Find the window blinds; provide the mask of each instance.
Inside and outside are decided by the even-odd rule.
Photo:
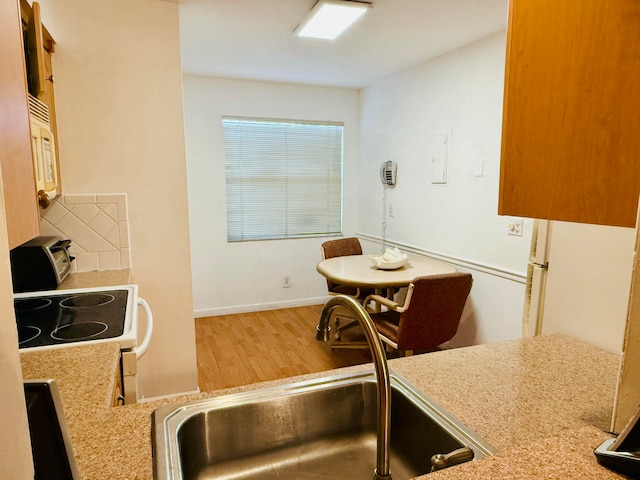
[[[227,230],[228,241],[239,241],[292,238],[341,234],[342,225],[342,178],[343,124],[231,117],[223,117],[223,127],[225,146],[225,163]]]

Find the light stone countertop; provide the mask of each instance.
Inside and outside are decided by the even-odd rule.
[[[67,277],[58,287],[58,289],[70,289],[83,288],[102,287],[116,285],[125,285],[130,283],[132,279],[132,269],[123,269],[121,270],[94,271],[74,273],[70,273]]]
[[[497,449],[496,455],[428,475],[429,480],[506,479],[593,479],[603,480],[623,478],[599,466],[592,452],[606,437],[612,410],[619,356],[561,335],[552,335],[439,352],[392,360],[389,366]],[[116,343],[92,346],[79,346],[41,352],[21,353],[24,378],[55,378],[59,386],[80,473],[83,479],[152,479],[151,438],[151,412],[160,406],[350,371],[371,370],[371,364],[219,391],[119,407],[109,407],[119,349]]]

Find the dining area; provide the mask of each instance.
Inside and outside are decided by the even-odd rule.
[[[401,253],[398,249],[386,248],[384,255],[365,255],[357,237],[347,237],[324,242],[321,247],[322,259],[315,268],[326,279],[329,296],[344,295],[350,297],[362,305],[371,318],[381,340],[386,347],[388,354],[409,355],[437,350],[439,346],[453,338],[457,331],[473,282],[472,274],[459,272],[451,265],[426,257]],[[367,343],[357,336],[349,336],[344,333],[358,328],[358,322],[348,313],[337,310],[334,317],[332,349],[367,348]]]

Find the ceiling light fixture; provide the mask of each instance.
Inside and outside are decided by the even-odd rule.
[[[333,40],[364,14],[368,9],[372,8],[372,3],[368,2],[345,0],[319,0],[303,21],[294,31],[295,35],[302,37],[308,37]]]

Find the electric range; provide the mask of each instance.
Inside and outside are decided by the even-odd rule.
[[[14,295],[14,306],[17,323],[20,349],[32,348],[39,349],[65,346],[71,343],[85,342],[114,341],[116,338],[123,348],[135,347],[137,332],[137,320],[133,306],[137,296],[135,285],[121,287],[111,287],[96,289],[80,289],[23,293]]]
[[[147,302],[138,296],[138,285],[123,285],[107,287],[43,291],[14,294],[14,307],[18,332],[19,350],[34,351],[108,342],[117,342],[121,348],[120,375],[125,403],[135,403],[138,398],[137,371],[137,362],[147,350],[151,339],[153,328],[153,317]],[[146,330],[143,340],[138,342],[138,306],[142,307],[146,316]]]

